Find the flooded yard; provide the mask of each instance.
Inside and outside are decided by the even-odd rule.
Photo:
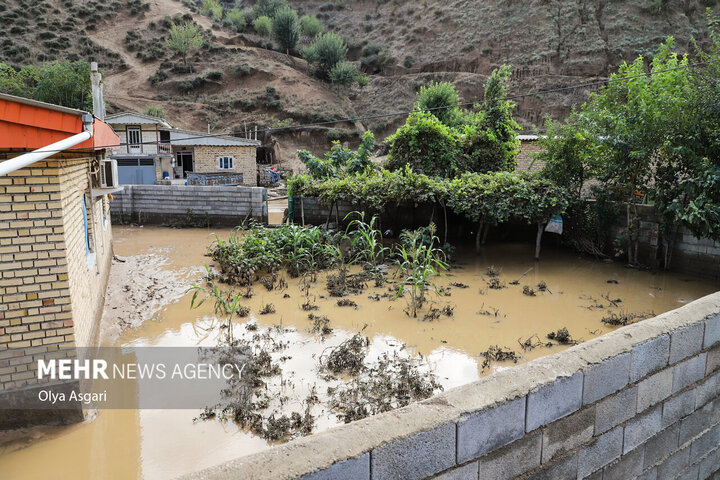
[[[719,289],[720,285],[680,275],[633,270],[616,263],[597,262],[569,252],[545,248],[541,262],[533,262],[533,244],[504,244],[485,247],[480,254],[460,249],[453,256],[452,268],[436,281],[443,294],[432,294],[416,319],[406,314],[407,298],[397,298],[388,283],[378,288],[370,281],[360,291],[339,298],[328,295],[325,272],[319,272],[314,282],[281,274],[271,290],[257,282],[243,303],[249,310],[247,317],[233,319],[235,336],[270,355],[270,362],[281,370],[265,377],[265,411],[278,413],[307,412],[313,419],[313,433],[342,423],[349,410],[332,404],[338,392],[352,383],[352,374],[328,371],[328,359],[336,347],[360,335],[364,364],[372,368],[398,358],[420,375],[433,374],[436,385],[426,385],[432,392],[465,384],[499,369],[552,353],[618,328],[617,324],[663,313]],[[73,473],[74,478],[170,478],[270,447],[274,443],[232,421],[196,420],[201,410],[101,410],[90,420],[74,426],[19,431],[0,445],[0,477],[12,479],[48,478],[60,471]],[[212,262],[205,254],[214,238],[210,229],[181,230],[149,227],[114,227],[115,255],[100,342],[106,346],[176,346],[215,345],[219,330],[209,302],[198,309],[190,309],[191,295],[185,291],[192,282],[200,282],[205,272],[201,265]],[[226,239],[229,229],[216,233]]]

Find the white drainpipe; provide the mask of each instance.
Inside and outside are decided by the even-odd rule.
[[[75,135],[33,151],[5,161],[0,162],[0,176],[6,175],[10,173],[47,158],[55,154],[72,147],[92,138],[93,134],[93,119],[92,115],[87,114],[82,117],[84,131]]]

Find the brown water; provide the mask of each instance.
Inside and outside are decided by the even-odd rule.
[[[533,245],[488,246],[480,255],[462,250],[456,256],[460,264],[437,283],[449,287],[450,296],[433,298],[434,307],[454,306],[454,316],[426,322],[406,316],[404,299],[371,301],[369,295],[388,293],[386,288],[369,288],[361,294],[350,296],[360,308],[337,307],[336,300],[327,296],[323,274],[312,287],[309,295],[320,308],[317,313],[329,316],[334,332],[324,343],[307,331],[310,323],[300,305],[306,301],[295,279],[287,278],[289,286],[284,292],[268,291],[260,285],[254,286],[255,296],[244,303],[253,311],[248,321],[258,323],[260,332],[280,323],[285,327],[278,335],[279,340],[291,342],[289,348],[277,355],[291,355],[283,370],[295,373],[292,392],[278,383],[271,386],[296,399],[304,398],[313,384],[321,394],[330,384],[318,377],[317,358],[322,352],[360,330],[371,339],[369,360],[387,351],[401,351],[403,355],[421,355],[446,389],[475,380],[497,368],[508,368],[512,363],[494,364],[483,372],[479,354],[494,345],[512,348],[526,361],[567,347],[559,345],[522,351],[518,342],[536,334],[544,341],[547,333],[565,326],[577,340],[586,340],[613,329],[599,320],[608,314],[608,308],[586,308],[596,304],[609,305],[603,297],[623,300],[611,311],[661,313],[717,290],[720,285],[675,274],[656,274],[624,268],[619,264],[597,262],[569,253],[546,249],[539,264],[532,261]],[[231,424],[214,421],[192,423],[199,412],[192,410],[103,410],[91,421],[63,428],[33,430],[0,448],[0,479],[89,478],[170,478],[269,447],[266,441]],[[157,278],[172,274],[189,282],[199,277],[197,266],[209,261],[203,254],[212,238],[210,230],[173,230],[158,228],[114,227],[115,253],[130,261],[138,255],[148,255],[163,261],[139,263],[146,270],[158,269]],[[107,345],[183,345],[212,344],[215,338],[199,336],[203,328],[214,324],[210,309],[189,310],[189,296],[161,292],[169,302],[138,328],[103,337]],[[327,429],[339,422],[319,406],[313,413],[319,416],[316,431]],[[496,290],[487,287],[487,268],[492,265],[500,271],[500,279],[507,288]],[[534,288],[543,280],[548,290],[529,297],[521,293],[524,284]],[[111,286],[121,293],[120,285],[133,283],[124,272],[124,278],[113,278]],[[277,314],[255,315],[265,303],[274,303]],[[242,324],[236,326],[237,335],[248,337]],[[450,283],[463,283],[470,288],[452,287]],[[520,278],[518,286],[508,283]],[[110,311],[104,322],[114,318]]]

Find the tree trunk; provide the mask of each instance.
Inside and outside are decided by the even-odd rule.
[[[543,226],[544,226],[543,222],[538,222],[538,229],[536,239],[535,256],[535,260],[538,262],[541,249],[541,242],[543,231]]]
[[[484,219],[479,222],[477,230],[476,237],[475,247],[476,253],[480,253],[481,241],[481,237],[484,226]]]
[[[444,214],[444,244],[447,244],[448,228],[447,210],[446,206],[443,201],[442,205]]]
[[[481,244],[482,245],[484,246],[486,243],[487,238],[490,227],[491,226],[489,222],[488,224],[485,225],[482,237]]]
[[[301,219],[302,225],[304,228],[305,224],[304,205],[304,200],[302,196],[300,197],[301,209]]]
[[[331,202],[328,214],[326,219],[325,228],[327,230],[329,226],[329,223],[335,202]]]

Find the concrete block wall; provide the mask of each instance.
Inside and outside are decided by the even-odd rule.
[[[257,186],[257,177],[256,146],[193,146],[194,154],[194,171],[201,173],[234,172],[243,174],[243,184],[247,186]],[[233,170],[219,170],[218,159],[221,156],[233,156]]]
[[[110,207],[113,218],[119,223],[146,223],[169,224],[186,219],[188,208],[192,209],[195,215],[202,216],[206,214],[212,224],[236,226],[249,216],[259,221],[267,221],[266,189],[259,187],[217,186],[206,187],[202,186],[148,185],[126,185],[123,191],[114,193]]]
[[[503,370],[470,384],[453,389],[419,403],[314,435],[187,476],[191,479],[413,480],[596,479],[705,479],[717,476],[720,469],[720,291],[657,317],[622,328],[559,353]]]

